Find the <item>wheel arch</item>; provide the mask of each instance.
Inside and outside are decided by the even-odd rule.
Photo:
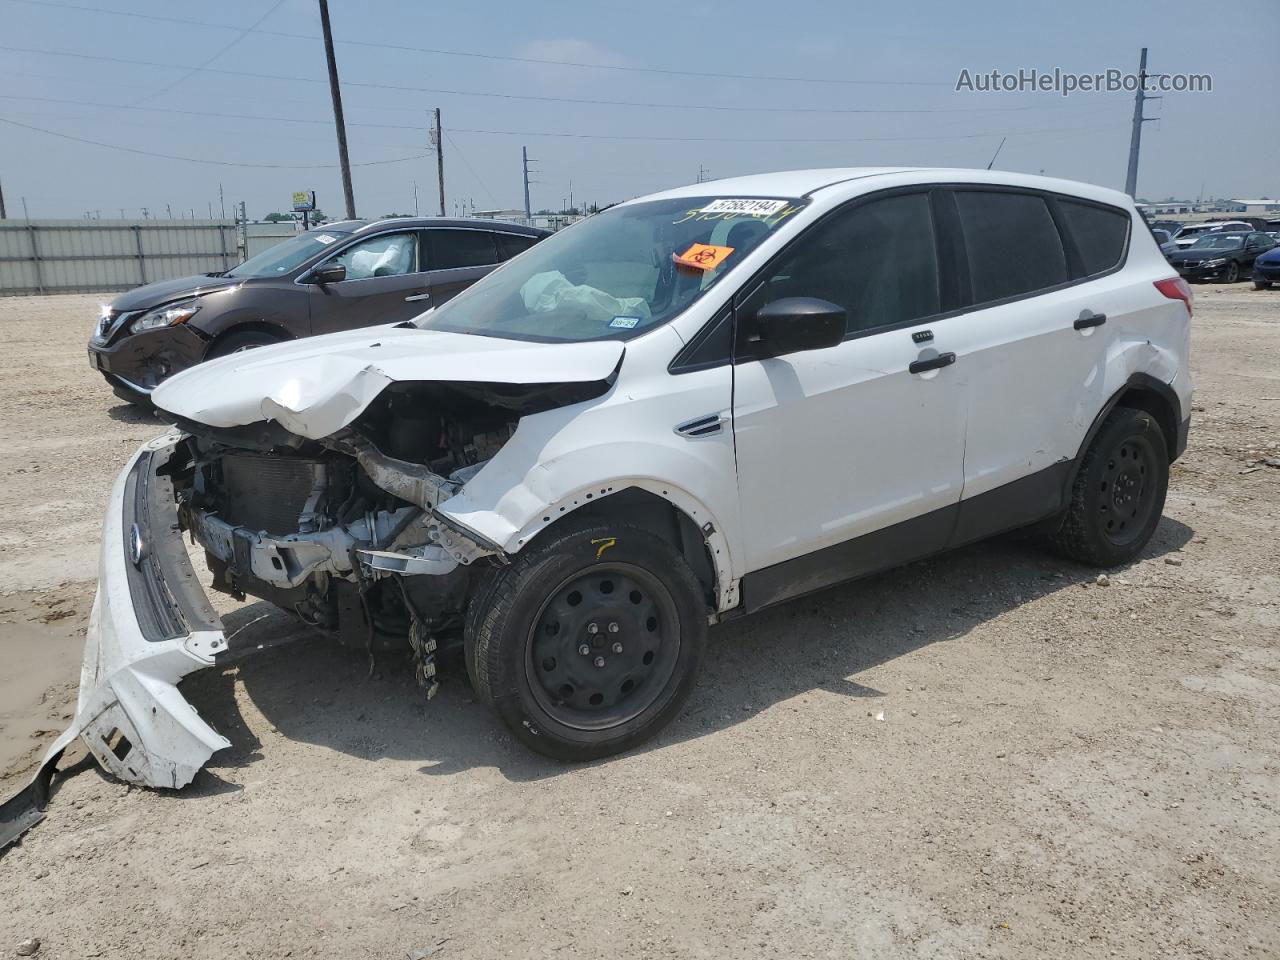
[[[1171,462],[1179,457],[1179,426],[1184,419],[1180,401],[1172,386],[1148,374],[1135,372],[1111,397],[1095,417],[1078,450],[1072,468],[1066,476],[1063,493],[1065,503],[1083,461],[1084,456],[1110,414],[1119,406],[1127,406],[1144,411],[1154,418],[1165,439]]]
[[[205,349],[205,355],[206,359],[214,353],[222,343],[231,337],[240,334],[250,332],[260,333],[271,336],[281,342],[296,339],[296,335],[281,325],[262,319],[251,319],[237,322],[222,329],[212,337]]]
[[[546,532],[552,530],[569,518],[617,518],[642,527],[669,542],[685,559],[703,587],[710,611],[725,611],[738,603],[738,585],[732,574],[728,543],[720,524],[705,505],[690,493],[675,485],[634,477],[584,489],[547,506],[509,541],[510,552],[519,552]]]

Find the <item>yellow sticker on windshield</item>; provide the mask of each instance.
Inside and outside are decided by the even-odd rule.
[[[734,247],[693,243],[683,254],[673,254],[673,260],[678,265],[705,271],[713,270],[725,261],[734,251]]]

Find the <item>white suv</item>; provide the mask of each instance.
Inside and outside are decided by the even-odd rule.
[[[604,757],[644,741],[672,719],[694,686],[709,624],[1012,529],[1037,525],[1052,546],[1082,563],[1110,566],[1138,555],[1161,518],[1170,464],[1186,446],[1191,389],[1187,371],[1191,300],[1126,195],[1080,183],[986,171],[867,168],[800,171],[699,184],[617,205],[551,237],[416,321],[276,345],[204,364],[159,386],[152,397],[180,430],[143,447],[120,476],[106,519],[101,576],[76,727],[101,762],[124,780],[179,787],[225,742],[176,693],[176,680],[226,652],[221,625],[195,581],[182,541],[185,532],[203,547],[217,590],[263,597],[374,658],[398,649],[433,693],[437,645],[461,642],[472,685],[524,744],[557,758]]]

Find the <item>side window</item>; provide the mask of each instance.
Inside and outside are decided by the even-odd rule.
[[[849,334],[904,323],[940,313],[939,280],[931,212],[927,193],[891,196],[861,204],[815,227],[802,237],[743,309],[753,311],[770,302],[786,297],[816,297],[839,305],[847,310]]]
[[[348,248],[330,262],[342,264],[346,269],[346,280],[368,279],[375,277],[396,276],[417,272],[417,240],[414,233],[401,233],[376,236],[360,242]]]
[[[435,229],[427,231],[430,241],[430,254],[428,269],[435,270],[488,265],[499,262],[499,256],[493,232],[464,229]]]
[[[1069,278],[1062,242],[1044,199],[1038,195],[976,190],[958,190],[955,194],[968,258],[975,305],[1020,295],[1065,283]]]
[[[1129,215],[1121,210],[1071,200],[1059,199],[1057,203],[1067,230],[1071,235],[1082,262],[1086,277],[1106,272],[1119,264],[1124,255],[1131,222]],[[1167,235],[1161,240],[1159,231],[1156,237],[1161,243],[1168,239]]]
[[[534,245],[538,241],[537,237],[503,233],[496,233],[495,237],[498,245],[499,257],[501,261],[506,261]]]

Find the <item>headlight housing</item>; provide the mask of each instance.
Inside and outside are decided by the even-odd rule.
[[[130,328],[133,334],[186,322],[200,310],[201,306],[197,299],[189,299],[158,307],[148,311],[133,321]]]
[[[1210,267],[1221,266],[1227,262],[1227,258],[1216,258],[1203,261],[1201,266],[1206,267]]]

